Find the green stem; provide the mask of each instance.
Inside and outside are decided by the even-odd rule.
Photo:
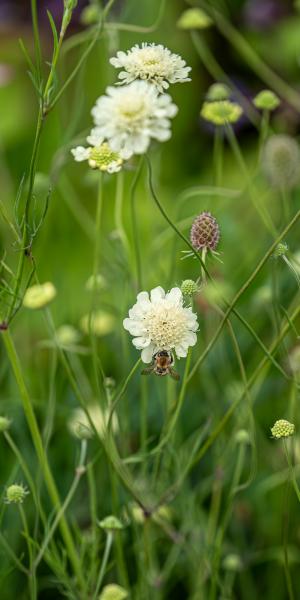
[[[283,437],[283,441],[284,449],[285,453],[289,468],[290,468],[291,474],[292,483],[298,500],[300,503],[300,490],[298,485],[297,482],[293,464],[289,453],[286,440]]]
[[[51,473],[47,457],[44,450],[43,444],[31,402],[30,397],[25,384],[19,359],[10,332],[7,330],[3,332],[3,339],[7,353],[19,390],[25,415],[39,462],[50,497],[56,510],[60,510],[61,504],[55,482]],[[84,588],[84,579],[81,570],[81,566],[67,522],[63,515],[60,522],[61,531],[69,557],[81,587]]]
[[[37,596],[37,589],[36,572],[34,567],[33,558],[33,551],[29,531],[26,515],[22,504],[19,504],[18,506],[21,519],[23,526],[28,550],[29,562],[29,582],[30,596],[31,600],[36,600]]]
[[[54,520],[42,544],[37,557],[34,563],[34,568],[36,569],[41,561],[46,550],[53,536],[58,525],[65,513],[67,508],[71,501],[75,493],[81,478],[85,471],[84,463],[86,458],[87,444],[86,440],[82,440],[81,445],[81,449],[79,463],[76,469],[76,473],[73,481],[69,491],[63,503],[58,511]]]
[[[223,329],[225,323],[233,309],[240,299],[256,278],[265,264],[273,253],[278,244],[287,234],[297,222],[300,217],[300,209],[290,222],[284,229],[267,251],[245,283],[241,287],[226,310],[223,318],[213,337],[210,341],[205,350],[196,362],[189,376],[188,380],[189,382],[214,345]]]
[[[115,222],[116,230],[119,236],[128,257],[130,252],[130,248],[127,236],[124,229],[123,222],[123,217],[122,213],[123,209],[124,185],[124,174],[122,170],[116,175],[116,186],[115,209]]]
[[[100,570],[96,585],[94,594],[92,598],[92,600],[96,600],[97,597],[104,577],[111,549],[113,538],[113,533],[109,531],[107,534],[105,547],[103,556]]]
[[[298,111],[300,110],[300,98],[299,93],[292,88],[279,76],[259,57],[255,51],[234,26],[218,11],[213,8],[210,12],[218,28],[222,34],[236,50],[239,56],[243,57],[257,75],[273,90],[280,96],[284,98]]]
[[[253,184],[249,173],[247,168],[240,148],[232,126],[229,123],[226,128],[226,132],[231,146],[234,154],[244,176],[246,181],[249,194],[250,198],[255,209],[258,213],[261,219],[266,227],[273,237],[276,237],[278,234],[271,218],[268,212],[261,206],[259,201],[255,198],[258,196],[257,192],[253,188]]]
[[[137,281],[137,288],[139,292],[143,288],[142,279],[142,267],[140,247],[139,240],[139,229],[137,224],[136,207],[136,190],[139,179],[142,171],[143,163],[143,158],[141,158],[132,183],[130,191],[131,205],[131,219],[133,240],[133,244],[136,263]]]
[[[197,454],[192,464],[194,466],[200,461],[214,442],[224,429],[227,423],[246,394],[246,388],[241,395],[234,401],[210,435]],[[250,390],[267,363],[267,359],[265,356],[252,374],[248,381],[247,389]],[[276,350],[290,328],[290,321],[282,329],[275,341],[271,346],[270,353],[272,353]],[[298,306],[291,318],[291,322],[297,318],[300,312],[300,306]]]

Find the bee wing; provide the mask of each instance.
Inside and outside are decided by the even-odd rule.
[[[171,377],[175,380],[178,381],[180,380],[180,376],[174,369],[170,368],[169,367],[169,372]]]
[[[151,367],[148,367],[142,370],[141,373],[143,375],[151,375],[149,374],[153,373],[153,366],[149,366]]]

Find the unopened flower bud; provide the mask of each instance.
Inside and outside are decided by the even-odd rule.
[[[272,436],[277,439],[289,437],[293,435],[295,431],[295,425],[284,419],[279,419],[281,420],[276,421],[272,428],[271,429]]]
[[[181,15],[177,22],[177,26],[178,28],[187,30],[192,29],[204,29],[210,27],[213,23],[212,19],[205,13],[205,11],[199,8],[189,8],[184,11]]]
[[[99,600],[124,600],[128,597],[128,593],[125,589],[120,586],[116,584],[107,584],[103,589],[99,597]]]
[[[244,429],[240,429],[235,435],[235,439],[236,443],[241,444],[250,444],[251,442],[249,433]]]
[[[193,296],[199,290],[199,286],[198,285],[195,281],[188,279],[189,280],[184,280],[181,285],[181,291],[184,296]]]
[[[8,430],[10,426],[11,422],[8,418],[4,416],[0,416],[0,432],[4,432]]]
[[[47,282],[43,284],[39,284],[29,287],[26,291],[23,300],[23,305],[27,308],[33,309],[37,309],[42,308],[48,305],[55,297],[57,293],[56,289],[51,282]]]
[[[216,83],[212,84],[209,88],[206,95],[206,99],[213,102],[216,101],[228,100],[230,96],[230,89],[226,84],[220,83]]]
[[[21,484],[12,484],[7,488],[5,498],[5,502],[9,504],[12,503],[19,504],[23,503],[24,500],[26,496],[30,492]]]
[[[101,521],[100,520],[99,525],[102,529],[110,531],[121,530],[125,527],[124,526],[118,518],[113,515],[109,515]]]
[[[269,90],[263,90],[257,94],[253,101],[254,105],[259,109],[263,110],[272,111],[276,109],[280,104],[280,100],[276,94],[273,91]]]

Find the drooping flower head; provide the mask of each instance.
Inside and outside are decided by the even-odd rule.
[[[203,118],[217,126],[236,123],[242,115],[243,111],[240,105],[236,103],[229,100],[217,100],[219,101],[204,102],[200,113]]]
[[[198,251],[203,249],[215,251],[219,242],[220,237],[220,233],[219,226],[215,218],[210,213],[206,211],[197,216],[192,225],[190,235],[191,242],[194,248]]]
[[[154,84],[161,93],[168,88],[170,83],[185,82],[190,81],[188,74],[192,69],[187,66],[185,61],[177,54],[172,53],[171,51],[160,44],[148,43],[142,43],[141,46],[136,45],[126,52],[122,51],[117,52],[117,56],[110,59],[110,63],[115,67],[125,69],[118,74],[120,80],[119,85],[128,84],[137,79],[146,80]]]
[[[129,318],[125,318],[123,322],[124,328],[134,337],[133,344],[137,349],[142,350],[141,357],[143,362],[149,363],[155,353],[161,350],[165,350],[170,351],[174,350],[178,358],[187,356],[188,348],[195,345],[197,340],[196,332],[198,328],[197,318],[190,307],[185,307],[183,301],[183,295],[180,289],[176,287],[171,289],[167,294],[161,287],[157,287],[150,291],[150,298],[148,292],[144,291],[138,294],[136,303],[129,311]]]
[[[144,154],[148,149],[151,139],[155,139],[161,142],[168,140],[171,136],[170,123],[169,119],[174,117],[178,109],[168,94],[159,95],[157,89],[147,81],[135,81],[122,88],[108,87],[105,95],[101,96],[92,110],[92,113],[96,127],[92,130],[91,135],[87,138],[89,143],[96,147],[106,138],[113,152],[118,152],[124,158],[128,159],[134,154]]]
[[[263,149],[262,164],[263,170],[267,178],[275,188],[284,189],[291,189],[299,183],[300,179],[300,150],[297,141],[290,136],[283,134],[277,134],[269,137]]]
[[[87,147],[79,146],[71,150],[74,157],[75,161],[79,162],[87,160],[91,168],[100,170],[101,171],[109,173],[115,173],[121,170],[123,162],[123,159],[120,153],[112,150],[107,142],[101,142],[101,138],[94,139],[90,137],[87,139],[91,140],[91,146]],[[96,144],[92,144],[94,140]]]

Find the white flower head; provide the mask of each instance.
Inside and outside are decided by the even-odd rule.
[[[167,93],[159,95],[157,89],[150,83],[146,81],[135,81],[124,88],[108,87],[105,95],[101,96],[92,110],[92,113],[96,127],[92,130],[91,135],[87,138],[89,143],[95,146],[104,139],[108,140],[109,145],[113,152],[117,152],[126,160],[134,154],[145,154],[152,138],[162,142],[171,138],[170,119],[177,114],[177,107]]]
[[[184,306],[182,293],[179,287],[172,288],[167,294],[161,287],[157,287],[151,291],[150,295],[145,291],[138,294],[136,303],[129,311],[129,318],[124,319],[123,323],[124,327],[130,334],[134,336],[133,343],[137,349],[142,350],[141,357],[143,362],[147,363],[151,362],[153,354],[161,350],[165,350],[170,351],[174,350],[178,358],[187,356],[188,348],[195,345],[197,340],[196,332],[198,329],[197,316],[193,313],[192,308]]]
[[[112,150],[108,143],[104,142],[102,138],[98,136],[95,138],[92,136],[88,136],[88,142],[92,145],[88,147],[79,146],[71,150],[74,157],[75,161],[80,162],[87,160],[91,168],[106,172],[110,174],[115,173],[121,170],[123,162],[123,158],[119,153]]]
[[[126,52],[122,51],[117,52],[117,56],[110,59],[110,63],[115,67],[125,69],[118,74],[120,80],[119,85],[128,84],[137,79],[146,80],[154,84],[161,93],[168,88],[170,83],[184,82],[191,81],[187,74],[191,71],[191,67],[187,66],[185,61],[177,54],[175,54],[161,44],[157,45],[153,43],[142,43],[141,46],[136,45]]]

